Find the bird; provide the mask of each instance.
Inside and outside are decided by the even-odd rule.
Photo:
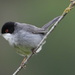
[[[12,47],[17,48],[15,49],[18,54],[25,57],[25,56],[29,56],[33,51],[34,53],[34,50],[38,45],[43,38],[49,30],[50,26],[58,20],[60,16],[58,17],[57,17],[52,20],[46,24],[44,25],[40,28],[30,24],[25,23],[13,22],[11,21],[4,23],[1,29],[1,36],[7,40]],[[39,48],[41,49],[37,51],[37,53],[41,51],[40,50],[43,48]]]

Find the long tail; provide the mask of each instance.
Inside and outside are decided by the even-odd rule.
[[[61,17],[59,16],[55,18],[43,26],[42,28],[46,30],[53,24]]]

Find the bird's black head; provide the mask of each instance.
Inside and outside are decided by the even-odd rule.
[[[12,34],[14,32],[15,26],[15,22],[6,22],[3,26],[1,30],[2,35],[3,34],[8,33]]]

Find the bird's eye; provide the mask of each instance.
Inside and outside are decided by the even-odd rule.
[[[5,31],[7,34],[9,30],[7,29]]]

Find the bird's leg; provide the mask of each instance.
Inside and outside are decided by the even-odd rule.
[[[36,54],[35,48],[31,49],[32,52],[32,54]]]

